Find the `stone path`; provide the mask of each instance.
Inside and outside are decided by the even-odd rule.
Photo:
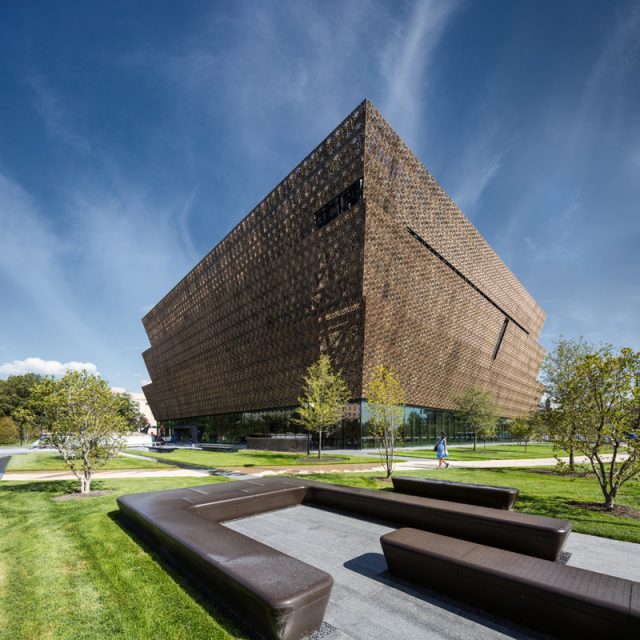
[[[380,640],[467,639],[540,638],[544,636],[441,595],[435,590],[420,589],[389,576],[379,540],[380,536],[394,529],[381,524],[307,506],[300,506],[229,522],[226,526],[330,573],[335,581],[325,619],[326,624],[324,640]],[[571,554],[567,564],[640,581],[640,545],[572,533],[564,550]]]

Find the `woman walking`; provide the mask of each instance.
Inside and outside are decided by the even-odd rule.
[[[440,437],[435,448],[438,461],[438,468],[444,467],[447,468],[449,467],[449,463],[444,459],[448,457],[447,441],[445,432],[441,432]]]

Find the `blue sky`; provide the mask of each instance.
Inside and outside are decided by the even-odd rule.
[[[366,96],[371,99],[549,315],[541,341],[548,348],[560,334],[640,348],[640,4],[624,0],[438,1],[156,2],[51,2],[28,0],[0,3],[0,376],[29,369],[56,372],[69,363],[86,363],[116,386],[136,392],[148,376],[140,354],[148,345],[140,318]]]

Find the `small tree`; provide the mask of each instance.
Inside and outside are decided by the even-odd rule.
[[[599,349],[581,338],[577,340],[567,339],[560,337],[556,342],[553,349],[547,353],[542,364],[541,373],[548,401],[545,418],[551,438],[556,445],[569,451],[569,465],[571,472],[575,469],[573,440],[574,436],[574,424],[567,416],[563,409],[569,381],[573,378],[578,361],[590,353],[596,353]]]
[[[490,391],[478,387],[470,386],[453,398],[453,403],[457,411],[457,417],[464,424],[465,428],[473,434],[473,450],[476,451],[478,437],[485,439],[495,436],[497,428],[496,411],[494,401]]]
[[[125,392],[117,394],[121,402],[120,414],[126,421],[131,431],[138,431],[150,425],[147,419],[142,413],[139,406],[130,393]]]
[[[47,434],[48,442],[55,446],[81,485],[81,493],[89,493],[94,470],[119,453],[125,446],[124,434],[130,429],[120,413],[121,401],[104,380],[83,370],[82,372],[69,371],[60,380],[46,379],[33,390],[33,410]]]
[[[11,417],[3,416],[0,419],[0,444],[15,444],[19,439],[19,431]]]
[[[387,479],[392,475],[395,464],[394,453],[403,423],[404,405],[405,400],[403,390],[397,376],[392,370],[380,365],[373,372],[366,391],[370,416],[370,431],[376,442],[380,455],[381,462],[386,472]]]
[[[321,459],[322,441],[323,434],[328,435],[336,429],[344,415],[344,408],[350,398],[350,393],[341,372],[333,372],[328,355],[321,355],[319,360],[311,365],[307,370],[307,375],[304,379],[302,396],[298,398],[297,418],[292,421],[301,425],[310,432],[318,433],[318,459]]]
[[[607,347],[596,353],[579,358],[573,375],[562,383],[561,391],[563,400],[562,410],[568,422],[573,425],[572,436],[567,443],[587,457],[602,491],[606,509],[613,509],[616,496],[622,485],[640,474],[640,353],[628,348],[623,348],[617,356]]]
[[[509,426],[510,433],[515,439],[524,444],[524,448],[526,453],[528,443],[540,437],[544,429],[542,419],[542,415],[540,411],[536,411],[528,416],[516,419],[511,422]]]

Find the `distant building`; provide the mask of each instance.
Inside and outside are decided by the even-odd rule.
[[[362,103],[142,319],[152,347],[143,354],[152,383],[143,388],[154,416],[170,425],[197,424],[203,439],[239,441],[250,435],[296,431],[288,420],[297,402],[306,368],[324,352],[344,374],[354,399],[343,425],[328,444],[357,447],[367,444],[367,404],[363,389],[378,363],[394,368],[405,388],[406,400],[405,444],[432,442],[437,431],[446,430],[454,441],[468,438],[452,417],[452,396],[471,384],[491,389],[503,417],[522,416],[537,404],[541,391],[535,379],[544,353],[537,341],[546,315],[446,193],[370,103]]]

